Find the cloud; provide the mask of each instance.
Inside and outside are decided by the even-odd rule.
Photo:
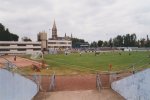
[[[134,33],[135,33],[140,37],[146,36],[149,32],[150,22],[150,5],[149,7],[150,1],[148,0],[93,0],[79,0],[81,1],[73,0],[19,0],[0,0],[0,22],[10,29],[10,31],[17,34],[21,37],[24,36],[28,36],[34,40],[36,40],[37,34],[39,32],[45,30],[48,34],[49,37],[51,37],[51,30],[53,23],[54,19],[56,20],[56,24],[58,29],[58,35],[63,37],[66,32],[69,35],[73,34],[74,37],[82,38],[88,41],[100,40],[107,40],[112,37],[114,37],[119,34]]]

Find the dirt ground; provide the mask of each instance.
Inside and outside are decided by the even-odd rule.
[[[55,81],[56,85],[54,90],[52,91],[68,91],[83,90],[96,90],[96,75],[94,74],[89,74],[87,75],[65,75],[67,76],[63,75],[65,76],[61,75],[56,75],[55,77]],[[40,91],[44,92],[48,91],[46,92],[50,92],[49,89],[50,88],[51,76],[47,75],[42,75],[40,80],[41,82],[41,89]],[[109,79],[110,78],[106,75],[102,75],[101,78],[101,80],[103,88],[110,88]],[[32,76],[26,76],[26,77],[31,79],[34,80]]]
[[[40,92],[37,97],[33,99],[36,100],[125,100],[125,99],[113,91],[114,90],[108,89],[102,89],[104,90],[100,90],[102,91],[100,92],[96,90],[85,90],[71,91],[67,91],[51,92]]]
[[[16,66],[21,68],[22,67],[31,66],[32,64],[36,64],[37,65],[41,63],[35,61],[23,58],[17,56],[16,59],[16,61],[14,61],[14,57],[16,56],[5,56],[3,57],[15,64]],[[0,58],[0,63],[2,64],[6,62],[6,60],[2,58]]]

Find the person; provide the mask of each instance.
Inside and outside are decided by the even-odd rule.
[[[121,55],[121,53],[118,54]]]
[[[112,69],[112,64],[109,64],[109,68],[111,72]]]
[[[82,53],[80,51],[80,57]]]
[[[16,61],[16,55],[14,58],[14,61]]]
[[[96,55],[96,50],[95,52],[95,57]]]
[[[67,55],[67,52],[64,53]]]

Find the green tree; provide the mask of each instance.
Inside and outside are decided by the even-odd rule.
[[[22,41],[27,41],[25,42],[29,41],[33,41],[29,38],[27,37],[22,37]]]
[[[113,42],[111,37],[110,40],[108,42],[108,46],[111,47],[113,46]]]
[[[130,43],[130,34],[126,34],[124,37],[124,46],[127,47],[131,46]]]
[[[102,39],[101,41],[100,39],[97,44],[98,44],[98,47],[102,47],[103,43]]]
[[[137,38],[135,33],[134,33],[130,35],[130,46],[135,47],[136,45],[136,40]]]
[[[144,47],[145,45],[145,39],[143,37],[140,41],[140,47]]]
[[[0,23],[0,32],[5,31],[5,27]]]
[[[71,39],[72,41],[72,47],[75,48],[80,48],[80,44],[85,43],[89,44],[88,43],[87,41],[86,43],[84,39],[73,38]]]
[[[113,42],[114,46],[118,47],[122,47],[123,45],[124,37],[120,35],[119,35],[113,39]]]
[[[110,44],[106,41],[103,42],[103,47],[108,47],[109,45]]]
[[[18,37],[19,38],[16,34],[10,33],[8,28],[4,29],[6,28],[0,23],[0,41],[18,41]]]
[[[148,36],[147,34],[147,38],[145,46],[148,47],[150,47],[150,41]]]
[[[98,45],[96,41],[94,41],[90,44],[90,48],[91,47],[97,48]]]

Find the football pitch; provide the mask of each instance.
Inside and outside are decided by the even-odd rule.
[[[49,66],[48,69],[51,70],[55,71],[57,73],[79,73],[77,72],[84,73],[95,73],[103,71],[110,71],[110,65],[112,66],[111,71],[118,71],[125,70],[129,68],[130,68],[131,71],[133,67],[132,67],[133,65],[135,69],[143,68],[147,68],[150,67],[150,52],[148,51],[144,51],[146,52],[119,52],[102,52],[99,54],[95,56],[95,53],[83,53],[82,52],[81,57],[79,53],[71,53],[67,55],[63,54],[47,55],[44,56],[44,59]]]

